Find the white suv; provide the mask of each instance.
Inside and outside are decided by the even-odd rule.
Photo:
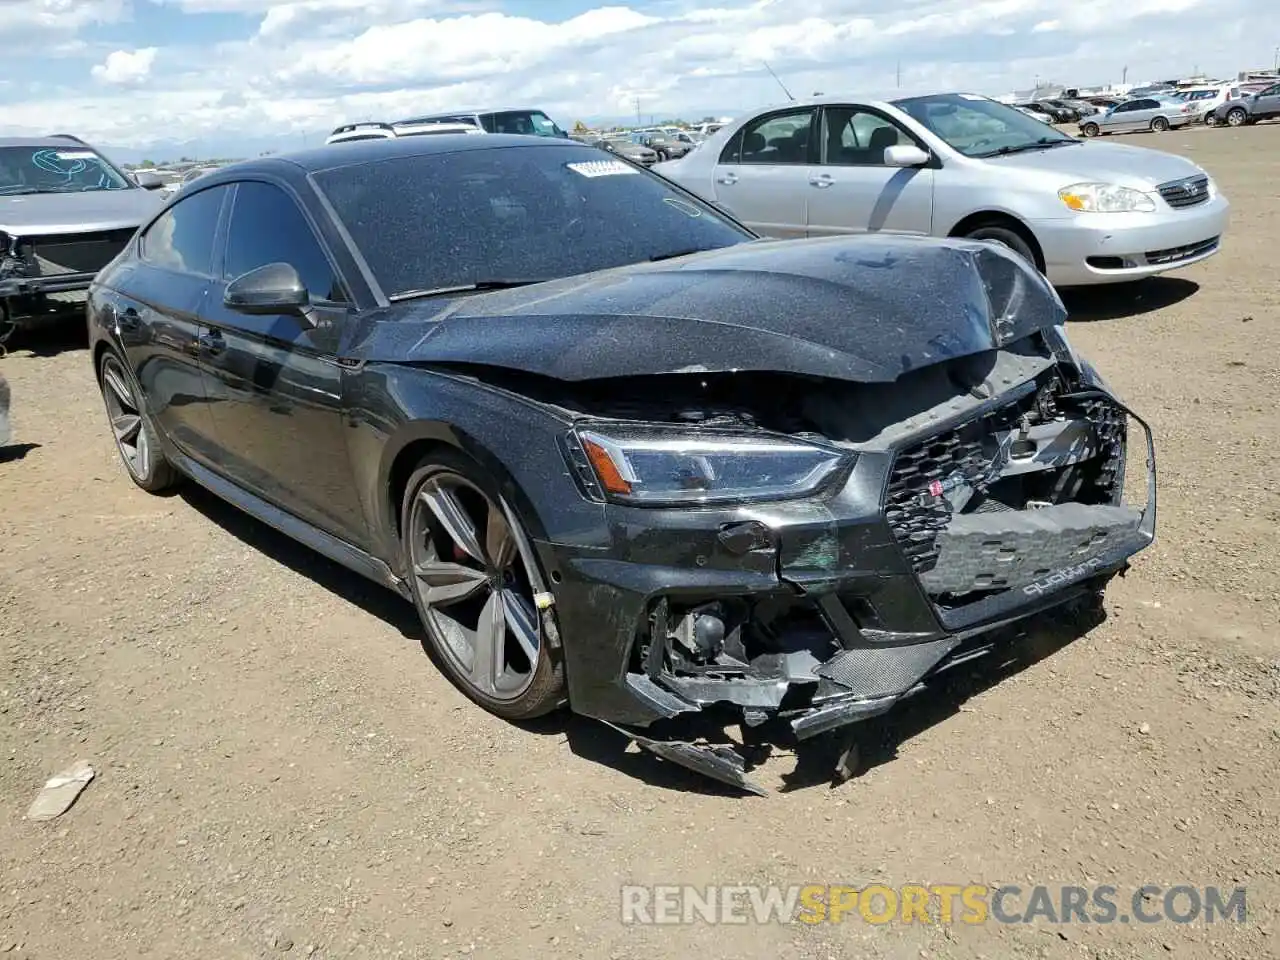
[[[428,122],[421,123],[405,122],[392,124],[381,122],[362,122],[341,126],[334,130],[326,140],[326,144],[361,140],[382,139],[421,135],[456,134],[470,135],[484,132],[470,124],[462,123]]]

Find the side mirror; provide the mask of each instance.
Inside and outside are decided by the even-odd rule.
[[[884,152],[884,165],[892,167],[915,167],[922,166],[928,163],[930,158],[928,153],[913,144],[898,144],[886,148]]]
[[[277,262],[258,267],[232,280],[225,289],[223,302],[226,308],[249,315],[295,314],[310,324],[307,316],[310,312],[310,296],[296,269],[289,263]]]
[[[149,190],[156,190],[161,188],[164,184],[160,177],[154,172],[147,170],[135,171],[134,177],[135,181],[139,187]]]

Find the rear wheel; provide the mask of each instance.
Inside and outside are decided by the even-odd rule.
[[[103,356],[99,370],[100,387],[117,450],[131,478],[139,487],[150,492],[159,492],[174,485],[181,477],[166,459],[160,445],[157,431],[133,385],[133,381],[116,355],[108,352]]]
[[[1097,123],[1085,123],[1081,129],[1083,135],[1088,138],[1096,137],[1100,133]]]
[[[489,476],[472,460],[446,450],[425,460],[409,479],[402,507],[402,537],[411,590],[430,645],[443,670],[468,697],[492,713],[509,720],[527,719],[548,713],[565,701],[565,676],[559,651],[550,648],[555,626],[549,610],[539,610],[539,601],[550,595],[522,525]]]
[[[984,224],[973,229],[964,235],[967,239],[992,241],[1003,245],[1017,253],[1036,267],[1036,257],[1030,243],[1017,231],[1007,226],[996,224]]]
[[[1154,117],[1151,122],[1150,127],[1153,132],[1163,132],[1169,130],[1169,121],[1163,117]]]

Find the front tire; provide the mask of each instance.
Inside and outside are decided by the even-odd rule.
[[[986,224],[972,229],[964,236],[969,239],[992,241],[1003,245],[1017,253],[1036,267],[1036,258],[1034,250],[1025,238],[1012,228],[996,224]]]
[[[566,701],[566,683],[561,650],[552,648],[552,640],[558,640],[550,610],[539,609],[539,601],[549,596],[543,575],[520,521],[487,473],[473,460],[451,451],[441,451],[424,460],[410,477],[401,508],[402,546],[412,594],[432,652],[449,679],[467,696],[488,711],[507,720],[526,720],[551,712]]]
[[[123,364],[114,353],[108,352],[102,358],[99,368],[99,384],[118,453],[134,483],[147,492],[158,493],[175,485],[180,479],[180,475],[164,456],[157,431],[143,402]]]
[[[1157,117],[1152,119],[1150,126],[1152,132],[1164,132],[1169,130],[1169,121],[1163,117]]]
[[[1228,125],[1232,127],[1238,127],[1243,125],[1247,122],[1248,118],[1247,112],[1242,108],[1235,108],[1227,113],[1226,120]]]

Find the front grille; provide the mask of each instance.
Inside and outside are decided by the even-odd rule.
[[[1211,252],[1216,249],[1220,241],[1220,237],[1213,237],[1199,242],[1160,250],[1148,251],[1144,254],[1148,264],[1153,265],[1174,263],[1189,259]]]
[[[952,506],[937,491],[961,478],[980,492],[988,488],[987,472],[997,452],[996,434],[1016,427],[1024,415],[1039,406],[1043,412],[1046,404],[1060,404],[1061,382],[1053,380],[1035,392],[975,419],[917,441],[899,451],[892,465],[886,498],[885,517],[917,575],[933,570],[939,556],[938,535],[949,527],[953,517]],[[1092,502],[1103,500],[1118,504],[1123,485],[1127,418],[1109,399],[1070,400],[1072,415],[1082,415],[1092,423],[1100,458],[1098,474],[1092,476],[1087,497]],[[974,513],[1002,512],[1013,508],[993,500],[977,499]]]
[[[1156,189],[1169,206],[1176,208],[1190,207],[1206,202],[1210,196],[1209,185],[1207,176],[1199,175],[1160,184]]]
[[[134,230],[130,228],[110,231],[39,236],[31,238],[24,244],[27,261],[35,267],[28,275],[43,277],[56,276],[60,274],[96,273],[120,253],[132,237]]]

